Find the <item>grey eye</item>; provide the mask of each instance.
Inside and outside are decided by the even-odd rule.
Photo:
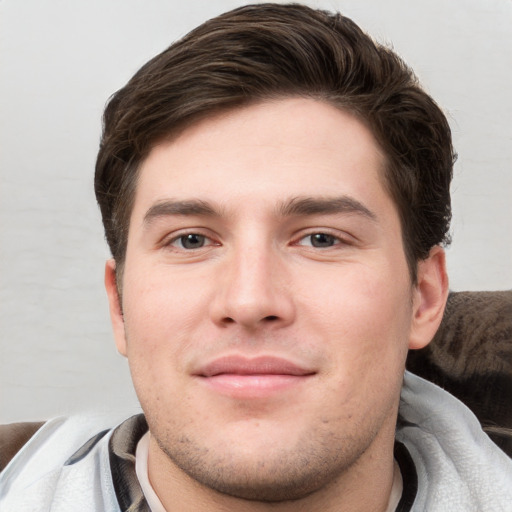
[[[184,249],[196,249],[200,248],[204,246],[206,241],[206,237],[202,235],[192,233],[185,235],[181,236],[178,240]]]
[[[334,236],[324,233],[316,233],[309,236],[311,245],[314,247],[321,248],[331,247],[336,244],[336,239]]]

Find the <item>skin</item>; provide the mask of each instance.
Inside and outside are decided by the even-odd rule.
[[[407,349],[424,347],[433,336],[441,320],[448,290],[443,249],[436,247],[418,266],[418,285],[412,286],[404,253],[398,213],[383,184],[384,157],[370,131],[356,118],[327,104],[307,99],[293,98],[258,104],[204,120],[186,129],[178,138],[157,144],[142,165],[131,218],[123,280],[122,312],[115,282],[115,262],[107,261],[105,279],[117,348],[129,361],[134,384],[150,428],[149,475],[153,486],[167,510],[179,505],[179,510],[340,510],[386,510],[392,481],[394,431]],[[233,355],[249,360],[262,356],[280,357],[309,373],[280,382],[275,376],[229,377],[220,383],[200,373],[210,362]]]

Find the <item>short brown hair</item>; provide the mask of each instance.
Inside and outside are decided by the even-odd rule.
[[[454,159],[449,125],[440,108],[420,87],[414,74],[393,51],[375,42],[348,18],[297,4],[282,5],[269,3],[241,7],[206,22],[145,64],[126,85],[111,97],[104,113],[104,128],[96,165],[95,192],[100,206],[108,244],[120,270],[123,265],[139,166],[156,142],[174,134],[200,119],[227,110],[270,99],[298,96],[321,100],[354,114],[370,128],[387,157],[385,181],[400,215],[404,247],[412,279],[416,279],[417,261],[426,257],[433,246],[447,242],[451,211],[449,189]]]

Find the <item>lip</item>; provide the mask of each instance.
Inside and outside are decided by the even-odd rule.
[[[250,375],[280,375],[303,376],[315,373],[314,371],[300,366],[286,359],[272,356],[262,356],[250,358],[237,355],[231,355],[218,358],[201,367],[196,374],[205,377],[212,377],[223,374]]]
[[[201,367],[193,376],[197,377],[213,391],[236,398],[261,398],[287,390],[303,383],[316,373],[314,370],[298,365],[286,359],[272,356],[264,356],[249,358],[238,355],[219,357]]]

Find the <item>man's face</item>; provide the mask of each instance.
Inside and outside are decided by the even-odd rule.
[[[129,358],[134,384],[153,436],[151,457],[178,474],[183,470],[201,483],[226,493],[249,498],[299,497],[332,482],[348,468],[375,455],[393,437],[404,364],[415,313],[416,293],[410,282],[397,211],[383,185],[384,158],[368,129],[352,116],[323,103],[304,99],[289,99],[252,106],[200,122],[184,131],[177,139],[157,145],[142,165],[131,218],[123,279],[122,316],[116,308],[114,292],[110,294],[118,349]],[[107,280],[112,288],[112,262],[107,267]]]

